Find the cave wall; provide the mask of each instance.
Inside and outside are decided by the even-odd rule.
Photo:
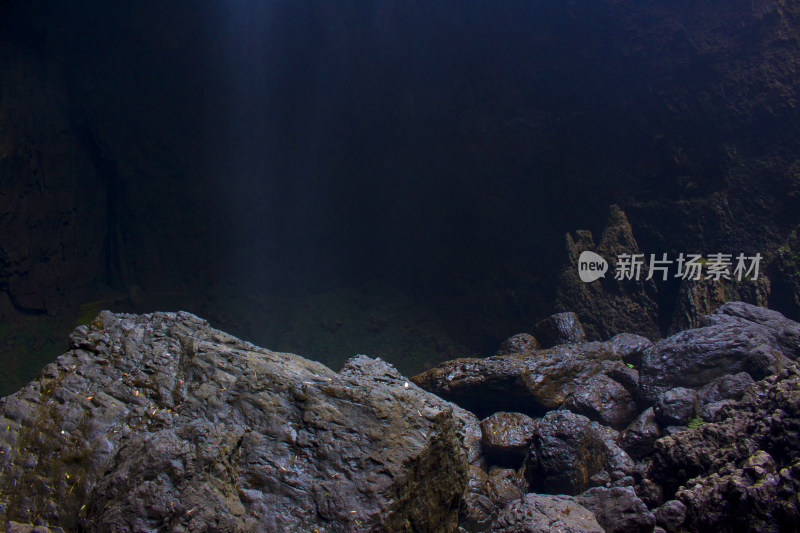
[[[144,310],[148,294],[194,294],[192,303],[177,297],[176,306],[213,310],[228,291],[300,294],[372,278],[426,295],[444,319],[449,335],[479,353],[552,311],[557,279],[567,259],[562,236],[583,227],[600,234],[611,203],[623,207],[643,252],[759,252],[771,257],[800,222],[800,118],[797,114],[800,6],[780,1],[624,2],[613,1],[412,3],[404,2],[139,2],[128,5],[93,0],[75,3],[9,1],[0,6],[0,183],[0,313],[8,319],[19,314],[58,314],[111,288]]]

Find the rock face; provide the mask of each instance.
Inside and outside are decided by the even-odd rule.
[[[209,327],[205,322],[190,314],[115,315],[104,311],[90,327],[80,326],[72,336],[73,349],[45,368],[40,378],[2,401],[0,408],[0,449],[3,461],[0,484],[5,495],[0,520],[92,531],[192,530],[255,531],[364,531],[382,528],[394,531],[455,531],[458,505],[467,484],[468,442],[477,443],[475,418],[409,383],[385,362],[361,356],[351,359],[339,373],[300,357],[261,349]]]
[[[614,487],[610,488],[598,487],[587,490],[575,500],[594,513],[597,520],[607,533],[651,533],[655,523],[655,517],[637,496],[633,488],[629,487]]]
[[[640,383],[639,400],[645,405],[653,405],[662,393],[676,387],[699,388],[724,375],[746,372],[756,379],[761,379],[788,365],[800,355],[800,325],[784,317],[780,313],[737,302],[732,302],[722,306],[713,314],[703,318],[704,327],[687,330],[658,342],[645,352],[640,371]]]
[[[800,326],[777,313],[732,302],[702,320],[705,325],[657,343],[623,333],[606,342],[586,342],[481,359],[451,361],[415,378],[419,382],[492,411],[500,397],[516,410],[492,412],[482,422],[473,414],[414,385],[384,361],[363,356],[352,357],[339,372],[297,356],[261,349],[221,332],[191,314],[117,315],[105,312],[72,334],[73,349],[45,368],[38,380],[0,402],[0,518],[10,531],[34,531],[34,526],[56,531],[317,531],[322,532],[415,531],[475,533],[549,531],[664,532],[790,532],[800,521],[800,370],[796,364]],[[658,391],[653,407],[637,405],[633,398]],[[748,372],[769,372],[772,364],[779,371],[756,383]],[[760,350],[762,366],[746,366],[751,350]],[[673,374],[657,381],[654,360]],[[534,404],[530,415],[519,412]]]
[[[591,512],[579,504],[572,497],[534,494],[528,494],[523,498],[512,503],[504,509],[492,528],[492,532],[499,533],[549,533],[555,531],[566,533],[603,533],[604,531]]]
[[[749,388],[739,403],[723,408],[724,420],[661,439],[657,442],[649,477],[673,494],[677,490],[676,497],[686,508],[686,526],[691,531],[795,531],[800,517],[800,505],[795,497],[800,487],[800,371],[794,366]]]
[[[660,336],[657,317],[658,307],[655,301],[656,287],[652,281],[644,281],[647,272],[638,280],[614,280],[617,257],[621,254],[636,254],[641,253],[626,215],[617,205],[612,205],[600,242],[596,244],[590,231],[584,230],[577,231],[575,238],[568,234],[566,240],[568,263],[559,278],[556,308],[575,311],[583,324],[589,339],[602,340],[623,332],[634,333],[653,338]],[[591,283],[584,283],[578,276],[578,259],[581,253],[586,250],[595,252],[608,261],[609,269],[605,277]]]

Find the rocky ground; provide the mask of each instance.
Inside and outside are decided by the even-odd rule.
[[[338,372],[295,355],[264,350],[211,327],[188,312],[127,315],[104,312],[71,335],[72,348],[43,370],[38,378],[0,402],[0,518],[10,531],[233,531],[626,532],[796,532],[800,513],[800,370],[794,365],[800,353],[800,325],[774,311],[730,301],[693,328],[654,343],[642,336],[622,333],[604,342],[589,342],[575,314],[560,313],[509,339],[495,357],[448,361],[408,380],[381,359],[355,356]]]

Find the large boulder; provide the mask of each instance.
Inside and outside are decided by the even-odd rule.
[[[661,394],[674,387],[699,388],[724,375],[746,372],[756,379],[761,379],[787,366],[800,355],[800,324],[787,319],[779,313],[739,302],[729,302],[703,320],[704,327],[687,330],[660,341],[645,351],[640,370],[640,384],[639,399],[644,406],[653,405]]]
[[[483,358],[466,358],[445,362],[411,379],[421,387],[482,417],[501,411],[521,412],[533,416],[540,416],[548,411],[560,408],[571,395],[583,391],[592,394],[594,377],[602,374],[623,376],[627,367],[623,360],[631,352],[639,349],[640,345],[623,342],[592,342],[575,345],[560,345],[549,349]],[[625,410],[632,400],[625,393],[625,386],[621,383],[607,399],[604,395],[586,403],[586,413],[601,419],[606,415],[609,421],[623,419],[630,414]],[[625,412],[620,417],[610,411],[621,409]],[[614,404],[606,407],[600,404],[609,400]]]
[[[656,420],[656,416],[653,408],[651,407],[640,413],[636,420],[629,425],[622,434],[620,445],[633,459],[640,459],[651,454],[654,448],[656,442],[661,436],[661,430]]]
[[[536,424],[534,420],[526,415],[519,413],[498,412],[488,417],[481,422],[481,428],[483,440],[483,449],[487,459],[496,464],[515,467],[519,467],[527,454],[535,429]]]
[[[589,379],[586,384],[569,397],[563,405],[564,408],[576,413],[581,414],[604,425],[618,429],[624,429],[637,415],[636,404],[632,395],[620,382],[605,374],[600,374]],[[618,373],[609,372],[612,377],[626,376],[625,370],[631,370],[626,368]]]
[[[550,316],[540,321],[533,326],[533,334],[543,348],[547,348],[562,344],[578,344],[586,341],[586,335],[580,322],[576,314],[572,312],[562,312]]]
[[[467,460],[480,439],[475,418],[410,383],[387,363],[362,356],[351,359],[339,373],[298,356],[261,349],[209,327],[205,321],[186,313],[161,313],[139,316],[102,313],[90,327],[80,326],[73,335],[73,348],[45,368],[38,379],[0,402],[0,489],[8,495],[0,509],[2,522],[39,523],[72,531],[218,530],[231,531],[358,531],[382,528],[394,531],[455,531],[459,504],[467,483]]]
[[[549,533],[556,531],[563,533],[604,533],[603,529],[596,520],[592,512],[579,504],[572,497],[561,495],[527,494],[522,499],[514,501],[505,508],[492,526],[492,533]]]
[[[549,413],[538,422],[526,464],[526,473],[532,492],[575,495],[601,483],[603,479],[621,478],[632,472],[634,467],[633,461],[614,443],[619,437],[618,433],[591,421],[586,417],[566,411],[555,411]]]

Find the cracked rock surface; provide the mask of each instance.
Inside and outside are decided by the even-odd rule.
[[[340,373],[295,355],[261,349],[210,327],[206,322],[188,313],[157,313],[139,316],[102,312],[90,326],[80,326],[72,335],[73,348],[45,368],[39,378],[1,402],[0,409],[0,491],[0,520],[85,531],[365,531],[455,531],[459,503],[467,481],[468,459],[481,439],[476,417],[416,387],[383,361],[361,356],[350,359]]]

